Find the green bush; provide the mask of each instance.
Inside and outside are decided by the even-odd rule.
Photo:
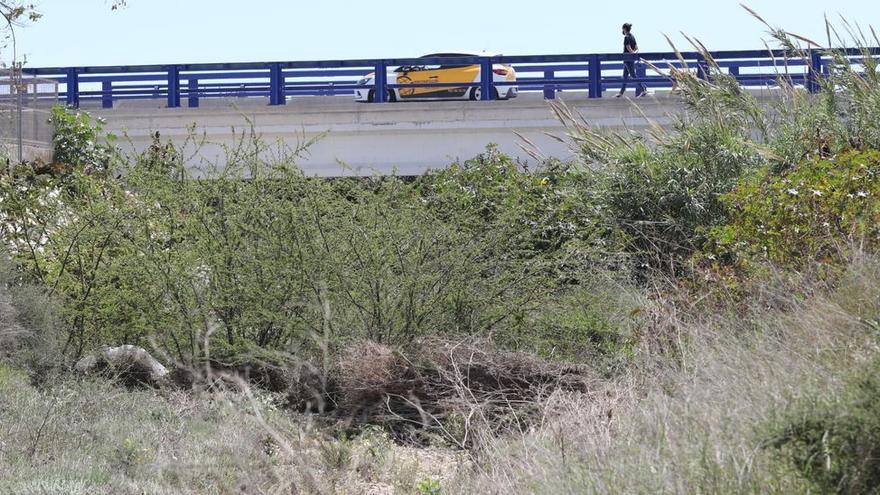
[[[816,156],[804,160],[795,167],[778,175],[766,170],[744,179],[735,190],[723,197],[730,213],[729,223],[713,230],[712,236],[720,253],[744,262],[755,261],[769,261],[775,264],[796,268],[814,260],[839,261],[851,244],[870,251],[880,243],[880,152],[875,150],[845,152],[827,158]]]
[[[524,256],[558,249],[571,239],[589,235],[588,225],[578,225],[574,209],[579,205],[564,182],[567,176],[566,169],[562,164],[551,162],[531,172],[522,164],[490,145],[485,152],[471,159],[456,163],[420,178],[416,184],[432,211],[443,219],[471,229],[492,229],[505,231],[511,239],[502,246]]]
[[[115,140],[115,135],[102,133],[104,122],[100,119],[93,120],[87,112],[79,111],[71,111],[62,106],[54,106],[50,120],[55,130],[53,142],[53,151],[54,161],[62,167],[58,172],[74,170],[83,171],[88,173],[103,172],[110,168],[115,154],[111,143]]]
[[[266,163],[248,149],[262,145],[248,141],[230,152],[224,168],[203,170],[198,180],[191,176],[173,147],[157,142],[144,153],[120,158],[107,173],[93,173],[78,164],[60,177],[24,168],[5,178],[3,210],[4,238],[30,278],[48,286],[61,302],[68,332],[64,349],[74,357],[98,346],[128,344],[158,346],[168,358],[185,363],[201,358],[222,341],[222,351],[257,348],[286,351],[305,358],[323,356],[352,341],[368,340],[400,346],[424,335],[484,335],[522,323],[525,315],[540,309],[557,284],[543,231],[526,221],[511,222],[520,205],[500,203],[496,215],[479,214],[481,221],[464,221],[475,211],[467,206],[449,207],[441,178],[427,177],[432,189],[427,194],[422,185],[395,178],[331,181],[306,177],[293,163],[293,154]],[[530,175],[519,171],[508,180],[529,184],[531,197],[540,205],[547,187]],[[452,172],[443,177],[463,184],[465,179]],[[19,188],[28,194],[15,196]]]

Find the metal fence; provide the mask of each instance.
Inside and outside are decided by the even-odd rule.
[[[51,159],[53,129],[50,123],[51,107],[59,102],[58,81],[51,79],[43,79],[25,76],[21,77],[17,72],[3,70],[0,74],[0,157],[15,162],[38,159],[47,161]]]
[[[551,100],[560,92],[582,92],[593,98],[601,98],[607,92],[622,88],[624,62],[635,62],[637,77],[630,80],[631,84],[640,83],[657,90],[672,90],[674,81],[668,76],[672,69],[690,69],[699,77],[712,77],[704,53],[694,52],[677,53],[661,52],[633,54],[587,54],[480,57],[476,56],[347,60],[86,67],[42,68],[25,68],[25,74],[53,80],[62,86],[61,97],[72,108],[86,101],[111,109],[115,102],[134,99],[164,99],[169,107],[198,107],[201,99],[226,97],[267,99],[270,105],[282,105],[292,98],[314,96],[352,96],[355,90],[364,88],[363,77],[372,72],[376,76],[368,85],[375,93],[374,102],[382,103],[388,100],[388,89],[399,88],[465,86],[481,89],[480,99],[494,100],[493,90],[515,85],[520,92],[535,92]],[[814,92],[818,90],[821,78],[828,74],[835,61],[827,52],[812,49],[804,54],[766,50],[722,51],[710,53],[720,70],[734,77],[743,87],[762,88],[778,84],[780,78]],[[390,84],[388,78],[399,66],[416,65],[476,65],[480,67],[480,80],[470,83]],[[493,64],[511,64],[518,74],[517,81],[493,81]],[[865,50],[853,49],[837,51],[848,56],[852,65],[859,65],[866,56],[880,58],[880,47]],[[649,64],[659,68],[659,72],[647,68]]]

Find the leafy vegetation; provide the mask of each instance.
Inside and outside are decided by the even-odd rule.
[[[776,264],[796,268],[811,260],[821,259],[830,261],[839,257],[852,243],[864,249],[874,250],[880,240],[880,153],[876,150],[846,152],[824,158],[816,156],[806,159],[784,174],[758,173],[745,179],[724,200],[730,212],[730,222],[717,228],[713,233],[720,250],[746,260],[770,261]]]
[[[413,185],[398,179],[329,182],[306,178],[286,157],[275,163],[260,163],[241,150],[223,170],[208,171],[200,180],[192,180],[174,150],[160,143],[107,174],[109,163],[126,160],[98,141],[84,114],[72,117],[57,110],[59,159],[73,153],[79,160],[49,174],[24,166],[5,177],[4,233],[25,272],[63,298],[69,331],[66,349],[75,358],[91,348],[119,343],[146,345],[153,338],[165,353],[186,364],[210,353],[205,344],[222,341],[224,347],[254,347],[312,356],[360,339],[400,345],[426,335],[482,336],[521,324],[560,287],[559,250],[570,233],[560,232],[561,198],[541,179],[534,180],[507,157],[491,150],[486,156]],[[490,168],[498,173],[486,177],[476,199],[458,185]],[[566,278],[577,277],[577,271],[568,268]]]

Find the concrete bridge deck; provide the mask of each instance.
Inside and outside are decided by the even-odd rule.
[[[457,159],[468,159],[483,151],[489,143],[496,143],[500,150],[529,163],[536,161],[522,147],[527,145],[517,134],[526,138],[545,156],[567,159],[573,155],[568,146],[549,136],[565,137],[565,129],[555,117],[547,102],[538,95],[524,95],[511,101],[455,101],[360,104],[342,97],[313,97],[293,99],[283,106],[270,106],[260,99],[205,100],[199,108],[163,108],[161,101],[122,101],[113,110],[89,109],[94,114],[107,120],[105,129],[122,137],[119,145],[136,150],[146,149],[151,143],[153,134],[158,131],[162,138],[181,146],[191,135],[204,136],[204,142],[197,150],[190,144],[187,155],[191,167],[202,168],[208,163],[221,164],[225,162],[224,146],[233,146],[237,139],[252,129],[269,145],[283,141],[290,146],[317,138],[298,162],[308,175],[323,176],[391,174],[413,175],[445,166]],[[588,99],[585,94],[570,93],[559,98],[591,124],[612,128],[644,129],[650,120],[661,125],[669,123],[672,115],[683,110],[678,98],[667,93],[639,99]]]

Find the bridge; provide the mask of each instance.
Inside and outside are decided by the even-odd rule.
[[[253,128],[267,143],[318,140],[299,161],[307,173],[325,176],[384,173],[415,174],[478,154],[489,142],[498,144],[502,150],[528,162],[535,152],[565,159],[571,152],[555,138],[565,133],[545,102],[561,98],[586,120],[594,125],[637,128],[647,125],[648,119],[661,124],[683,110],[673,92],[672,70],[688,70],[701,79],[720,72],[732,76],[745,88],[767,98],[781,81],[817,93],[823,80],[843,63],[860,68],[866,56],[880,59],[880,48],[842,50],[832,53],[816,50],[793,52],[782,50],[620,54],[593,54],[453,57],[88,67],[24,68],[24,76],[58,82],[58,97],[70,107],[87,109],[107,121],[106,130],[124,136],[122,144],[138,151],[150,145],[154,131],[180,145],[194,136],[205,139],[189,159],[194,168],[223,159],[223,148]],[[406,88],[447,86],[480,88],[480,101],[389,102],[388,91],[405,85],[388,83],[387,74],[397,66],[416,65],[479,65],[481,78],[473,82],[407,84]],[[637,76],[629,84],[643,83],[654,92],[651,97],[638,100],[638,109],[628,100],[608,100],[607,94],[621,89],[624,62],[635,62]],[[493,81],[493,64],[512,65],[518,74],[516,82]],[[354,103],[354,89],[363,89],[368,72],[376,74],[369,84],[375,95],[372,103]],[[494,101],[493,88],[516,85],[521,96],[511,101]]]

